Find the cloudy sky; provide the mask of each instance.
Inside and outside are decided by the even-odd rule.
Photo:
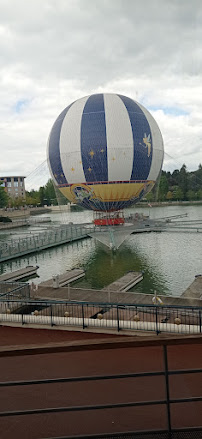
[[[46,145],[51,127],[60,112],[72,101],[89,94],[99,92],[111,92],[124,94],[143,104],[152,114],[159,125],[164,139],[165,151],[164,169],[172,171],[185,163],[189,170],[195,170],[202,161],[202,0],[4,0],[0,0],[0,133],[1,147],[0,175],[21,175],[30,176],[27,180],[32,186],[47,179],[46,154]]]

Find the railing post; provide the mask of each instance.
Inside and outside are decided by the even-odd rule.
[[[53,326],[53,325],[52,316],[53,318],[52,309],[52,303],[50,307],[51,319],[51,326]]]
[[[118,333],[120,331],[119,318],[119,313],[118,304],[117,307],[117,327]]]
[[[166,399],[167,411],[167,415],[168,431],[168,435],[169,439],[173,438],[172,437],[171,419],[170,406],[170,400],[169,383],[168,366],[167,353],[167,349],[166,345],[163,346],[164,356],[164,363],[165,381]]]
[[[22,317],[22,325],[24,325],[23,312],[23,308],[22,310],[22,315],[21,313]]]
[[[82,313],[83,325],[83,329],[85,329],[85,325],[84,316],[84,312],[83,303],[82,306]]]
[[[155,309],[156,307],[156,334],[158,335],[159,334],[158,325],[158,306],[156,305]]]
[[[199,310],[199,324],[200,334],[201,332],[201,310]]]

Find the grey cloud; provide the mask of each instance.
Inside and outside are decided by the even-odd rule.
[[[46,158],[46,142],[53,122],[63,108],[74,100],[88,94],[99,91],[120,92],[138,100],[147,107],[160,108],[154,114],[164,135],[165,149],[173,156],[178,153],[184,163],[183,151],[187,154],[198,151],[188,162],[194,169],[202,159],[201,142],[202,130],[200,121],[202,117],[202,80],[201,76],[202,66],[202,11],[201,0],[93,0],[20,0],[16,1],[0,0],[0,134],[1,142],[4,146],[4,156],[1,165],[2,169],[19,169],[19,173],[26,174]],[[167,106],[181,108],[188,113],[187,119],[166,115],[162,110]],[[19,112],[15,111],[19,101],[26,101],[27,105]]]
[[[201,9],[200,1],[195,0],[191,3],[186,0],[182,1],[154,0],[135,1],[129,0],[124,1],[118,0],[105,1],[93,0],[72,1],[17,2],[18,8],[11,10],[5,3],[1,20],[7,30],[8,38],[5,42],[4,55],[8,64],[19,63],[22,71],[36,78],[50,76],[60,79],[79,78],[94,86],[121,75],[143,74],[152,75],[161,74],[166,68],[168,72],[184,71],[189,73],[193,67],[193,57],[202,36],[200,23]],[[198,53],[200,60],[202,54]]]

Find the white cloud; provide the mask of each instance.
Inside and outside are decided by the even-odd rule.
[[[183,0],[183,2],[176,0],[101,0],[51,0],[9,1],[2,0],[0,6],[0,121],[1,161],[0,174],[17,174],[28,175],[46,159],[46,144],[52,124],[63,108],[76,99],[88,94],[105,91],[125,94],[137,100],[150,110],[157,121],[163,134],[166,154],[164,168],[173,169],[186,163],[190,170],[197,168],[202,159],[202,29],[201,25],[202,11],[200,0]]]

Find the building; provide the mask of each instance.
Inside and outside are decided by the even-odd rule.
[[[1,187],[4,187],[7,194],[12,198],[25,198],[25,186],[24,181],[25,177],[21,176],[10,176],[8,177],[0,177]]]

